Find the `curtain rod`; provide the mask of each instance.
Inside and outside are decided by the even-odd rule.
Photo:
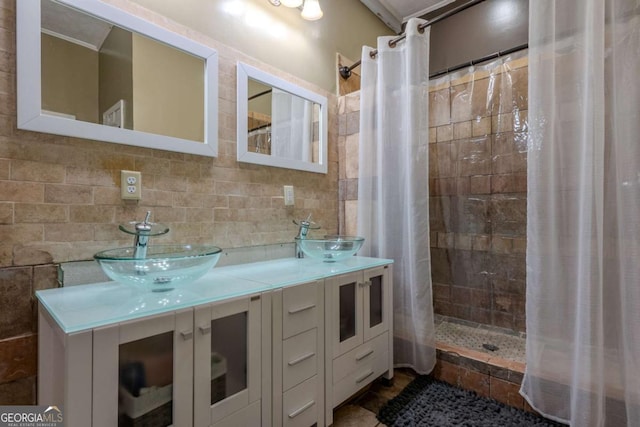
[[[480,58],[476,59],[448,68],[439,71],[431,74],[429,77],[431,79],[455,71],[474,65],[475,65],[494,59],[513,53],[523,50],[528,48],[528,43],[524,43],[524,44],[497,52],[490,54]]]
[[[472,0],[468,2],[440,15],[433,19],[418,26],[418,30],[421,34],[424,30],[424,29],[442,20],[454,15],[486,0]],[[361,64],[361,60],[359,60],[350,66],[345,66],[339,67],[339,73],[344,79],[348,79],[351,75],[352,70]],[[406,32],[389,41],[388,43],[391,48],[394,48],[398,42],[404,40],[406,37]],[[371,58],[375,58],[378,52],[376,49],[370,52]]]

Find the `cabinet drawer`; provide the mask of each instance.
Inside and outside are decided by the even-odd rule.
[[[248,427],[259,426],[261,423],[261,401],[256,401],[250,405],[213,424],[212,427],[241,427],[239,426]]]
[[[385,351],[382,353],[373,354],[367,358],[367,361],[359,365],[355,370],[351,372],[345,377],[333,385],[333,408],[341,403],[388,370],[388,363],[389,353]]]
[[[318,378],[315,376],[306,381],[283,394],[283,426],[287,427],[291,426],[308,427],[316,423],[318,418],[317,413],[319,409],[318,407],[317,384]]]
[[[317,327],[318,323],[318,282],[311,282],[311,283],[285,288],[283,291],[283,340],[305,331]]]
[[[334,384],[341,380],[356,370],[361,369],[361,366],[367,365],[371,360],[375,358],[380,354],[388,352],[388,331],[368,341],[345,354],[333,360],[333,382]]]
[[[317,362],[318,358],[317,351],[317,329],[311,330],[297,335],[288,339],[283,342],[283,390],[287,390],[307,379],[317,374]]]

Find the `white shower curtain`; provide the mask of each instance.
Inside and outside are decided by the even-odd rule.
[[[418,25],[424,21],[412,18],[406,25],[407,38],[394,48],[387,44],[394,37],[379,37],[376,59],[370,57],[371,48],[363,47],[362,64],[357,223],[358,234],[367,238],[360,255],[394,259],[393,278],[394,365],[411,367],[420,373],[429,373],[435,365],[435,337],[433,316],[430,265],[428,186],[428,120],[429,28],[419,33]]]
[[[528,244],[527,251],[527,365],[521,392],[533,407],[542,413],[575,426],[640,426],[640,21],[638,0],[531,0],[530,5],[529,52]]]
[[[273,88],[272,93],[272,122],[271,131],[272,155],[279,157],[305,161],[311,161],[313,126],[313,103],[284,91]]]

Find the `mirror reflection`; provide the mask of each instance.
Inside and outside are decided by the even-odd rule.
[[[246,121],[238,119],[238,161],[294,169],[323,173],[327,173],[327,99],[322,96],[245,64],[238,63],[238,117],[246,117]]]
[[[41,0],[41,102],[42,114],[108,126],[145,132],[200,142],[205,142],[205,60],[176,48],[51,0]]]
[[[319,162],[319,132],[320,105],[282,90],[267,85],[249,78],[248,87],[248,149],[254,152],[269,155],[315,163]]]
[[[128,12],[124,9],[96,0],[21,0],[16,3],[17,128],[26,130],[184,153],[214,157],[218,154],[218,57],[215,49]]]

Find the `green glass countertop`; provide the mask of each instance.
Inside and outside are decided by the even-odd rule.
[[[58,324],[64,333],[70,333],[135,319],[150,315],[164,313],[192,306],[258,293],[356,271],[391,264],[393,260],[355,256],[340,262],[328,263],[313,259],[286,258],[269,261],[214,268],[204,276],[193,283],[182,285],[173,291],[161,293],[145,291],[116,282],[107,282],[37,291],[36,295],[40,303]]]

